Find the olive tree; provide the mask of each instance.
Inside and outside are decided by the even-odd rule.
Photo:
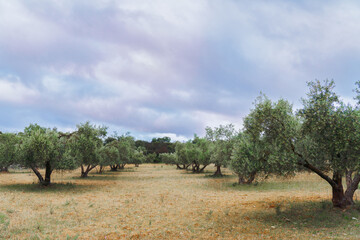
[[[131,163],[131,158],[133,155],[135,148],[135,142],[134,137],[133,137],[128,134],[121,136],[118,140],[119,160],[118,165],[120,170],[124,168],[126,164]]]
[[[212,162],[210,162],[211,152],[211,147],[210,143],[207,139],[203,138],[201,138],[195,135],[194,139],[189,141],[185,144],[185,152],[187,160],[187,161],[191,163],[193,173],[198,173],[203,172],[206,167]]]
[[[111,165],[111,169],[112,171],[116,171],[118,169],[124,169],[125,165],[129,163],[131,163],[131,158],[135,150],[135,142],[134,137],[130,136],[127,132],[127,134],[120,136],[116,137],[117,140],[113,141],[114,147],[115,145],[118,150],[119,154],[119,156],[115,164]]]
[[[138,147],[137,149],[133,151],[131,158],[131,161],[128,163],[134,164],[136,168],[137,167],[142,163],[144,163],[146,160],[146,156],[144,154],[144,149],[142,147]]]
[[[184,143],[178,142],[175,143],[175,155],[163,155],[168,160],[174,161],[173,164],[177,165],[177,169],[188,169],[191,165],[191,170],[195,173],[199,173],[204,171],[204,170],[210,163],[211,150],[210,141],[204,138],[199,138],[196,134],[193,140],[190,140]]]
[[[176,153],[163,153],[159,154],[161,161],[166,164],[170,164],[174,165],[178,164],[177,162],[178,158]],[[180,169],[183,167],[179,166],[176,168]],[[184,166],[183,168],[185,168]]]
[[[297,169],[296,165],[313,172],[329,183],[332,189],[332,198],[333,206],[343,208],[353,204],[353,195],[357,188],[360,181],[359,167],[360,154],[359,150],[360,144],[360,115],[358,110],[350,106],[344,105],[333,91],[334,85],[334,81],[324,81],[323,85],[320,81],[308,82],[310,90],[306,99],[303,99],[303,108],[295,115],[290,104],[283,99],[273,104],[269,99],[263,98],[256,102],[255,109],[250,112],[252,121],[244,123],[246,129],[249,129],[255,133],[264,137],[268,144],[277,148],[269,154],[269,158],[272,162],[274,171],[281,173],[285,170],[291,172]],[[346,179],[346,189],[345,192],[342,180],[344,176]],[[291,156],[290,158],[280,157],[286,155]]]
[[[309,137],[316,148],[311,151],[311,161],[302,151],[295,149],[293,151],[299,158],[304,159],[301,163],[302,166],[307,168],[316,173],[331,185],[333,194],[332,201],[334,206],[342,208],[353,204],[353,196],[360,182],[360,176],[359,172],[360,168],[360,112],[351,106],[343,104],[338,97],[333,91],[334,85],[334,81],[325,81],[323,85],[319,81],[309,83],[310,91],[308,94],[308,98],[303,100],[304,107],[298,113],[303,122],[302,129],[302,135]],[[343,176],[346,180],[346,189],[344,192],[344,187],[342,181]]]
[[[211,146],[211,155],[210,159],[211,163],[214,163],[217,169],[213,176],[222,176],[221,167],[222,166],[226,167],[230,160],[231,155],[234,141],[236,134],[236,132],[233,124],[226,125],[221,125],[213,129],[209,127],[206,128],[206,139],[211,142],[210,148]]]
[[[167,160],[171,161],[175,161],[173,162],[168,162],[176,165],[177,169],[188,169],[191,164],[191,163],[188,158],[187,155],[186,143],[176,142],[175,145],[175,154],[169,159]]]
[[[269,144],[264,136],[253,134],[246,129],[236,137],[233,147],[230,163],[230,167],[238,176],[238,184],[250,184],[255,180],[256,176],[262,174],[267,177],[269,174],[286,175],[293,174],[297,167],[296,163],[294,161],[294,156],[287,151],[284,151],[278,143]],[[245,119],[247,122],[249,119]]]
[[[89,172],[93,169],[100,163],[101,157],[98,150],[102,147],[103,143],[102,138],[106,136],[107,131],[107,127],[102,127],[90,124],[89,122],[85,122],[87,123],[77,125],[77,131],[71,136],[72,148],[72,153],[74,157],[78,160],[81,167],[81,177],[87,177]]]
[[[132,163],[135,164],[140,163],[138,158],[136,161],[132,158],[138,149],[138,153],[136,153],[136,157],[140,157],[140,151],[143,155],[142,148],[137,149],[136,150],[134,137],[130,136],[129,133],[119,136],[116,135],[113,137],[107,139],[111,139],[108,144],[109,145],[116,148],[118,152],[118,157],[112,161],[111,162],[110,167],[112,171],[116,171],[119,169],[123,169],[127,163],[128,164]]]
[[[25,128],[24,132],[21,136],[19,147],[18,145],[19,163],[23,166],[31,168],[32,170],[38,178],[40,183],[45,186],[49,185],[51,182],[51,175],[54,170],[68,170],[76,168],[78,166],[76,161],[70,154],[69,142],[65,134],[61,134],[55,129],[50,129],[41,127],[35,124]],[[40,168],[45,168],[45,175],[41,175]]]
[[[16,145],[17,145],[19,141],[19,137],[15,134],[11,133],[0,133],[0,171],[2,171],[7,172],[10,165],[15,163],[16,159]]]
[[[99,161],[99,173],[102,173],[105,167],[115,165],[119,157],[119,153],[118,149],[114,145],[110,143],[103,146],[99,149],[100,160]]]
[[[238,176],[238,184],[250,184],[254,181],[256,174],[262,170],[264,163],[262,160],[264,157],[264,150],[263,146],[259,140],[253,138],[248,134],[239,134],[234,143],[230,163],[230,167]]]

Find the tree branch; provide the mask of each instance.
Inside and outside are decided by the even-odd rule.
[[[309,163],[309,162],[305,160],[305,163],[303,163],[299,162],[298,164],[314,172],[329,183],[332,187],[337,187],[337,185],[335,181],[325,174],[320,170],[314,166]]]
[[[44,180],[41,174],[37,169],[38,168],[32,167],[31,168],[38,178],[40,182],[40,183],[44,182]]]

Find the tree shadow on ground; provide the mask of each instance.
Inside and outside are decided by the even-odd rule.
[[[176,170],[182,171],[184,171],[179,174],[184,174],[191,175],[200,176],[206,174],[212,174],[215,172],[208,170],[204,170],[201,172],[195,172],[190,169],[178,169]]]
[[[95,181],[102,180],[109,181],[120,180],[120,176],[110,175],[103,175],[97,174],[99,175],[89,175],[89,176],[84,178],[79,176],[74,176],[70,178],[76,180],[90,181],[94,180]]]
[[[225,184],[227,188],[235,189],[241,191],[295,191],[304,190],[309,191],[310,189],[314,191],[318,191],[329,187],[326,183],[321,183],[305,181],[294,181],[288,180],[290,181],[268,182],[254,182],[250,184],[238,184],[238,182],[237,181],[232,183],[223,183]]]
[[[17,174],[23,174],[34,173],[30,170],[10,170],[7,172],[0,172],[0,176],[1,175],[5,174],[3,175],[10,174],[8,175]]]
[[[69,183],[52,183],[52,184],[48,186],[44,186],[40,184],[36,183],[28,184],[12,184],[0,185],[0,192],[7,191],[28,192],[52,192],[56,193],[59,192],[80,191],[87,190],[93,186],[90,186],[80,185],[68,182]]]
[[[265,224],[269,224],[294,229],[311,229],[313,230],[326,228],[327,229],[336,229],[334,228],[342,229],[354,226],[355,227],[360,227],[360,204],[356,203],[353,207],[343,210],[333,207],[331,201],[306,201],[304,202],[281,203],[270,205],[268,210],[254,212],[248,215],[249,219],[254,219]]]
[[[98,172],[91,173],[89,176],[93,175],[94,176],[116,176],[121,172],[119,171],[104,171],[100,173]]]
[[[218,175],[214,175],[213,171],[212,174],[207,174],[203,177],[208,178],[213,179],[211,178],[218,179],[235,179],[236,177],[236,176],[228,174],[224,174],[220,176]]]

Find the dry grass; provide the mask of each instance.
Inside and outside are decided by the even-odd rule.
[[[46,188],[37,186],[35,175],[30,172],[20,172],[0,175],[0,238],[21,239],[320,239],[360,239],[359,221],[360,215],[358,210],[340,211],[332,208],[329,200],[331,196],[330,188],[316,176],[309,174],[302,174],[290,179],[273,178],[253,186],[232,186],[236,179],[226,170],[228,177],[222,178],[204,177],[212,173],[198,174],[191,174],[184,171],[177,170],[172,166],[146,164],[136,168],[128,168],[123,171],[100,174],[91,174],[88,179],[79,179],[79,171],[52,174],[56,184]]]

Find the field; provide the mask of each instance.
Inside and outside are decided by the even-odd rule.
[[[54,186],[41,188],[36,182],[35,174],[26,170],[0,174],[0,239],[360,239],[360,213],[357,207],[344,211],[331,208],[331,189],[326,183],[313,174],[300,174],[293,178],[271,178],[252,186],[235,186],[236,178],[230,172],[225,170],[226,178],[213,178],[209,176],[214,169],[210,166],[204,174],[194,174],[181,170],[176,170],[174,166],[155,164],[144,164],[137,168],[130,166],[122,171],[99,174],[93,173],[86,179],[79,179],[80,171],[53,173]]]

